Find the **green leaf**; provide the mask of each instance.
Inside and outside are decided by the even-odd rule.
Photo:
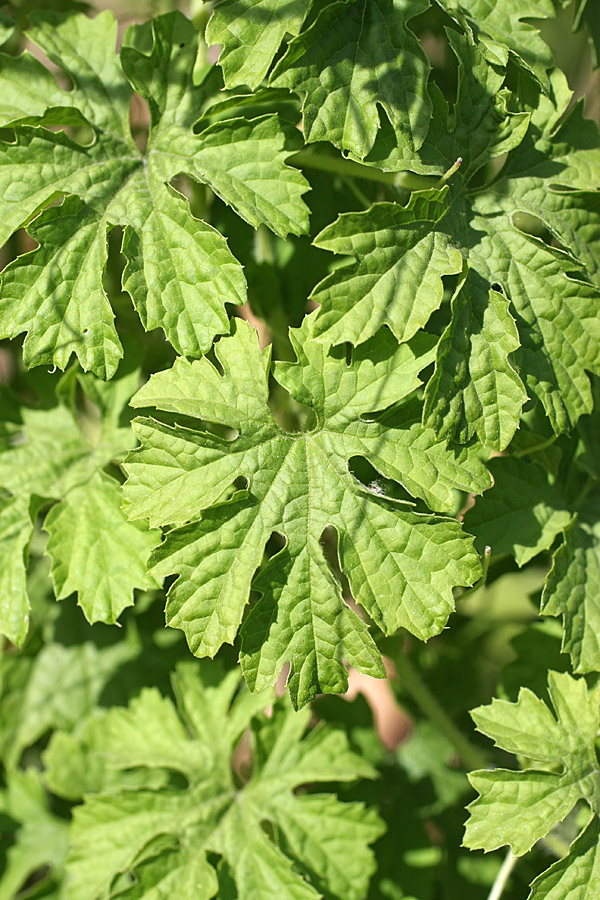
[[[496,699],[488,706],[475,709],[472,714],[478,730],[492,738],[500,748],[529,758],[535,765],[522,771],[500,769],[471,773],[470,781],[481,796],[469,806],[471,815],[466,827],[465,844],[472,849],[493,850],[507,843],[518,856],[525,853],[557,823],[563,820],[579,800],[586,800],[596,817],[600,809],[600,780],[595,744],[600,718],[600,699],[598,688],[589,689],[583,679],[576,679],[567,673],[549,672],[548,683],[553,711],[528,689],[521,689],[516,704]]]
[[[226,87],[230,88],[243,85],[256,89],[264,78],[286,34],[298,35],[309,7],[309,0],[221,0],[213,12],[206,29],[206,39],[209,44],[221,46],[219,62],[223,72]]]
[[[411,153],[420,147],[426,135],[430,114],[426,85],[430,67],[416,37],[406,24],[406,18],[418,15],[428,5],[420,0],[339,0],[326,6],[307,30],[291,41],[284,57],[277,65],[271,78],[272,85],[290,88],[303,96],[303,131],[307,142],[328,141],[362,159],[371,151],[380,125],[379,106],[385,113],[399,143]]]
[[[114,709],[105,717],[103,734],[98,730],[98,744],[90,750],[91,762],[95,752],[109,759],[115,771],[141,767],[149,778],[153,768],[166,766],[183,774],[189,784],[184,788],[166,785],[158,789],[120,790],[115,784],[109,793],[88,796],[75,813],[67,870],[72,900],[91,900],[109,893],[114,880],[128,871],[135,877],[124,898],[163,896],[165,891],[177,890],[178,896],[211,898],[217,894],[217,880],[208,853],[218,853],[227,864],[241,900],[269,897],[317,898],[323,888],[336,897],[358,900],[365,895],[374,860],[368,845],[382,832],[379,818],[358,803],[340,803],[333,794],[295,794],[293,790],[310,782],[350,781],[374,775],[370,767],[350,751],[342,732],[318,728],[304,735],[311,713],[295,714],[279,700],[270,719],[257,715],[260,705],[243,693],[234,697],[239,677],[233,672],[212,688],[202,683],[196,666],[179,669],[175,682],[179,711],[154,689],[145,690],[126,710]],[[230,762],[236,743],[251,721],[255,722],[249,747],[253,761],[251,776],[236,786]],[[320,828],[320,847],[315,844],[309,831]],[[262,706],[271,698],[262,696]]]
[[[535,879],[531,886],[530,900],[589,900],[593,900],[600,875],[600,823],[595,817],[585,830],[572,845],[567,856],[554,863],[551,867]]]
[[[151,552],[158,542],[158,533],[150,531],[140,523],[129,523],[121,509],[121,489],[117,482],[97,471],[86,484],[75,488],[68,493],[64,500],[52,507],[44,522],[44,528],[50,536],[46,550],[53,560],[52,577],[57,599],[62,599],[74,592],[78,592],[78,601],[90,623],[98,621],[114,624],[125,607],[133,605],[133,588],[150,589],[158,587],[157,581],[146,573],[146,563]]]
[[[490,63],[506,66],[509,56],[518,64],[534,74],[543,85],[548,85],[547,71],[553,64],[552,53],[539,34],[539,24],[528,20],[552,19],[556,14],[551,0],[471,0],[467,3],[461,3],[456,0],[436,0],[459,24],[469,28],[477,37]]]
[[[36,885],[38,889],[52,882],[61,872],[67,848],[68,823],[51,811],[47,795],[41,782],[39,772],[32,768],[25,771],[17,771],[10,774],[6,790],[0,793],[0,814],[4,813],[13,821],[14,843],[8,848],[3,872],[0,876],[0,900],[13,900],[25,887],[30,877],[34,875],[38,876]],[[39,878],[45,868],[50,869]]]
[[[395,203],[377,203],[364,212],[342,214],[335,222],[325,228],[313,241],[316,247],[352,257],[352,263],[336,269],[317,285],[310,297],[321,306],[315,326],[315,335],[323,342],[337,344],[348,340],[356,345],[373,336],[383,324],[388,325],[399,341],[408,340],[427,323],[433,311],[440,306],[443,296],[442,276],[460,273],[463,263],[461,253],[454,248],[446,235],[434,229],[446,212],[445,202],[446,189],[414,192],[405,207]]]
[[[135,657],[135,648],[125,641],[113,646],[99,648],[89,641],[69,646],[48,642],[32,660],[23,655],[6,657],[2,663],[2,674],[6,689],[0,695],[0,710],[2,714],[3,728],[9,738],[4,759],[6,766],[13,768],[18,764],[24,750],[34,744],[52,730],[72,731],[92,712],[102,692],[119,667]],[[22,679],[19,691],[10,691],[11,684]]]
[[[598,520],[598,496],[589,500],[564,531],[564,542],[554,554],[552,568],[547,577],[542,596],[541,609],[542,615],[563,616],[564,626],[563,650],[569,652],[575,672],[590,672],[600,670],[600,524]]]
[[[531,463],[515,458],[505,457],[492,460],[487,464],[494,479],[494,489],[474,505],[465,515],[465,527],[476,536],[476,545],[481,553],[486,545],[490,547],[494,555],[508,553],[513,554],[518,565],[522,566],[542,551],[549,549],[560,532],[570,524],[572,516],[560,485],[552,483],[547,472],[536,463]]]
[[[85,438],[71,413],[64,407],[58,406],[48,410],[23,408],[22,413],[23,426],[13,437],[9,448],[0,453],[0,484],[16,496],[28,497],[34,494],[46,498],[58,498],[80,481],[84,480],[89,468],[89,457],[92,447]]]
[[[473,583],[479,572],[479,561],[456,521],[418,513],[357,482],[348,466],[352,456],[365,456],[384,477],[394,479],[435,510],[450,511],[456,489],[481,491],[488,485],[487,474],[472,450],[447,447],[419,424],[419,404],[402,407],[393,422],[364,417],[408,396],[419,384],[418,372],[429,363],[431,342],[425,335],[399,347],[387,329],[353,352],[349,366],[343,353],[330,353],[311,339],[312,317],[291,334],[298,363],[276,363],[273,374],[298,402],[311,406],[317,422],[305,433],[286,433],[275,423],[268,405],[269,354],[259,351],[256,333],[242,320],[235,320],[232,336],[221,340],[215,348],[224,375],[207,359],[191,363],[178,359],[172,369],[153,376],[132,401],[135,406],[148,406],[229,426],[239,433],[231,442],[203,430],[164,425],[150,419],[136,420],[135,430],[143,445],[126,463],[125,509],[130,516],[148,518],[152,524],[177,525],[153,555],[155,575],[180,574],[168,597],[167,624],[183,629],[194,654],[213,656],[224,642],[234,642],[252,586],[263,594],[242,627],[242,663],[249,685],[258,691],[274,682],[286,660],[291,662],[289,684],[295,703],[304,704],[318,691],[343,692],[348,680],[343,660],[372,675],[383,675],[380,658],[365,624],[348,609],[319,542],[327,525],[336,528],[341,567],[348,575],[354,596],[385,633],[404,626],[423,640],[442,630],[453,607],[452,585]],[[282,533],[286,545],[253,578],[272,532]],[[248,482],[247,490],[231,490],[240,475]]]
[[[299,172],[284,165],[286,157],[301,141],[296,130],[284,127],[275,115],[217,122],[196,135],[192,129],[213,93],[220,87],[217,77],[208,76],[200,87],[192,84],[198,37],[191,23],[178,13],[170,13],[129,31],[119,59],[115,54],[116,23],[108,11],[93,18],[36,13],[31,38],[71,77],[74,90],[63,92],[43,67],[27,55],[0,70],[0,85],[5,95],[4,119],[17,121],[15,142],[0,143],[1,242],[58,197],[67,195],[60,205],[48,207],[29,229],[40,249],[17,258],[3,271],[0,333],[11,338],[27,330],[23,356],[27,365],[53,363],[64,369],[74,351],[83,368],[107,379],[114,374],[122,351],[103,283],[108,234],[115,225],[125,226],[123,249],[128,262],[123,277],[146,330],[161,327],[178,352],[196,357],[208,349],[214,336],[229,330],[225,303],[245,303],[246,286],[242,268],[229,250],[226,239],[206,223],[193,217],[186,200],[169,185],[180,172],[208,185],[252,225],[266,224],[278,234],[299,233],[307,229],[307,210],[301,198],[308,186]],[[151,131],[146,152],[140,153],[129,132],[129,111],[133,85],[150,105]],[[87,123],[80,141],[42,126]]]
[[[452,302],[452,318],[440,341],[435,372],[425,389],[424,421],[431,423],[438,435],[466,442],[477,435],[485,447],[499,449],[507,447],[519,425],[521,408],[527,399],[527,393],[511,362],[511,355],[519,346],[519,338],[515,322],[505,295],[492,289],[472,271],[463,276]]]

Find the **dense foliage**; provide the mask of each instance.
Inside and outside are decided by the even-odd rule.
[[[144,17],[124,28],[112,12],[25,0],[0,14],[0,442],[0,900],[211,900],[402,900],[518,900],[599,900],[600,883],[600,140],[553,55],[569,26],[572,46],[594,66],[600,46],[600,15],[595,0],[221,0]]]

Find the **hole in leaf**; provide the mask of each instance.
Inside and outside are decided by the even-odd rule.
[[[266,543],[264,551],[264,559],[265,561],[270,559],[282,550],[283,550],[287,542],[285,536],[278,532],[273,532]]]
[[[415,498],[397,482],[385,477],[363,457],[356,456],[349,459],[349,471],[358,483],[363,487],[375,498],[388,498],[405,503],[414,508],[416,504]]]
[[[247,490],[249,487],[249,480],[246,476],[240,475],[234,480],[233,485],[236,490]]]
[[[129,122],[131,135],[140,153],[145,153],[147,146],[150,124],[150,113],[148,105],[144,98],[139,95],[134,93],[131,99],[129,111]]]
[[[519,230],[541,240],[549,246],[562,250],[564,252],[569,252],[567,248],[542,220],[536,216],[529,213],[517,212],[512,215],[512,224]]]
[[[230,764],[234,782],[238,788],[242,787],[247,784],[252,775],[253,767],[253,746],[252,733],[250,729],[246,729],[234,749],[231,758]]]
[[[274,419],[282,430],[289,434],[313,431],[317,426],[317,419],[315,411],[309,406],[299,402],[294,398],[277,382],[271,377],[270,384],[269,405]]]

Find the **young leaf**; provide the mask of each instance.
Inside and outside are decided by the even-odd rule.
[[[301,27],[309,7],[309,0],[221,0],[213,12],[206,29],[206,39],[209,44],[221,46],[219,62],[223,72],[226,87],[230,88],[242,85],[255,89],[264,78],[286,34],[297,35]]]
[[[249,683],[257,691],[274,682],[286,660],[291,662],[290,691],[300,706],[320,691],[344,692],[347,680],[343,659],[367,673],[382,675],[381,662],[366,626],[343,602],[340,588],[324,557],[320,539],[327,525],[336,528],[341,568],[347,573],[355,598],[386,633],[404,626],[423,640],[442,630],[453,607],[452,586],[474,583],[480,567],[470,543],[455,520],[421,514],[362,486],[352,475],[348,461],[355,456],[366,456],[384,477],[394,479],[435,510],[450,511],[455,489],[482,491],[489,479],[473,450],[446,446],[420,425],[418,404],[404,407],[392,422],[364,417],[408,396],[419,384],[418,372],[432,359],[427,335],[399,347],[386,328],[354,352],[349,366],[343,353],[330,353],[311,339],[312,317],[291,334],[298,363],[276,363],[273,374],[297,401],[312,407],[317,424],[305,433],[284,433],[275,422],[268,404],[269,354],[259,352],[256,334],[243,320],[236,320],[231,335],[215,345],[223,376],[208,359],[190,363],[180,358],[171,369],[153,376],[131,402],[138,407],[150,406],[236,428],[239,436],[228,442],[204,430],[169,426],[146,418],[133,425],[143,445],[126,462],[125,508],[130,516],[148,518],[152,524],[177,525],[154,554],[154,574],[180,574],[168,597],[167,623],[184,630],[193,653],[213,656],[224,642],[234,642],[253,584],[263,595],[242,627],[242,664]],[[281,532],[286,543],[253,580],[272,532]],[[247,479],[248,489],[230,493],[236,477]]]
[[[332,794],[293,793],[300,786],[317,782],[350,781],[375,774],[368,765],[350,751],[342,732],[319,728],[304,736],[310,713],[295,714],[279,700],[270,720],[256,714],[270,698],[235,694],[239,676],[232,672],[213,688],[202,683],[196,666],[179,669],[174,681],[179,710],[155,689],[145,690],[126,710],[114,709],[104,719],[104,732],[98,732],[99,745],[89,750],[108,758],[114,771],[140,768],[148,779],[154,769],[166,767],[186,776],[187,787],[141,788],[135,791],[113,785],[110,792],[86,797],[84,804],[76,809],[67,869],[72,900],[94,900],[101,896],[113,896],[112,886],[122,873],[133,872],[134,882],[118,896],[131,900],[154,890],[177,892],[177,896],[211,898],[217,894],[217,877],[208,854],[219,854],[228,866],[240,900],[277,896],[310,900],[321,895],[362,900],[374,866],[369,846],[381,832],[381,821],[359,803],[340,803]],[[252,775],[236,786],[230,760],[240,736],[253,721]],[[313,838],[318,827],[319,847]]]
[[[70,92],[62,91],[41,65],[25,55],[16,66],[0,69],[0,89],[6,92],[3,121],[15,124],[16,141],[0,143],[0,243],[57,197],[68,195],[61,205],[47,208],[30,229],[40,249],[15,259],[3,272],[0,333],[12,337],[27,330],[23,354],[27,365],[54,363],[63,369],[74,351],[83,367],[105,378],[113,376],[122,353],[102,279],[107,257],[106,238],[113,225],[125,226],[123,249],[128,262],[123,278],[147,331],[161,326],[178,352],[196,356],[207,350],[214,336],[229,329],[225,303],[243,303],[247,293],[242,268],[232,255],[224,238],[206,223],[193,217],[184,198],[170,187],[171,180],[181,172],[207,184],[253,226],[264,223],[281,235],[307,230],[307,211],[301,198],[308,186],[298,171],[285,166],[286,155],[300,140],[297,132],[286,130],[275,115],[213,123],[198,136],[191,130],[219,81],[210,75],[200,87],[192,84],[198,37],[190,21],[173,12],[129,31],[119,59],[115,54],[116,23],[108,11],[93,18],[36,13],[30,36],[70,77],[75,88]],[[139,152],[128,129],[132,85],[150,105],[151,131],[146,152]],[[92,142],[79,141],[43,126],[84,123],[92,132]],[[136,47],[152,48],[149,56]]]
[[[291,42],[284,57],[277,65],[271,78],[272,85],[290,88],[303,96],[303,130],[306,142],[327,141],[363,159],[373,146],[380,125],[380,106],[385,113],[401,146],[412,153],[420,147],[427,132],[430,114],[426,85],[430,67],[417,39],[406,23],[407,3],[403,0],[339,0],[326,6],[311,26]],[[416,16],[428,6],[425,0],[412,0],[409,16]]]
[[[600,778],[595,744],[600,720],[600,698],[598,688],[589,689],[584,679],[576,679],[567,673],[549,672],[548,687],[553,710],[528,689],[522,689],[515,704],[499,699],[472,712],[478,730],[494,739],[497,746],[531,760],[532,767],[519,771],[501,769],[475,772],[470,775],[471,782],[480,795],[469,807],[471,815],[467,823],[464,842],[469,848],[490,851],[507,843],[518,856],[525,853],[570,812],[578,801],[585,800],[591,809],[593,817],[584,834],[572,846],[569,855],[534,882],[533,897],[566,897],[560,890],[550,894],[557,882],[562,888],[570,884],[591,885],[597,850],[597,825],[600,808]],[[589,895],[576,893],[581,898]]]
[[[156,535],[142,527],[132,527],[121,511],[121,488],[115,480],[98,471],[84,484],[74,487],[61,502],[52,507],[44,522],[44,528],[50,536],[46,550],[53,560],[52,575],[57,599],[62,599],[77,591],[79,604],[89,622],[115,623],[125,607],[132,605],[134,588],[149,590],[157,586],[155,579],[146,573],[146,562],[156,543]]]

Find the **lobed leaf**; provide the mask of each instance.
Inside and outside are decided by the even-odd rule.
[[[104,732],[96,731],[96,744],[88,746],[88,759],[104,755],[124,779],[127,770],[137,766],[148,779],[155,767],[174,769],[187,776],[187,788],[141,786],[135,792],[115,783],[109,792],[87,795],[82,806],[76,808],[67,868],[71,896],[76,900],[117,895],[133,898],[175,889],[186,897],[214,897],[219,889],[212,855],[217,854],[228,868],[240,899],[279,896],[316,899],[323,888],[336,897],[362,898],[374,866],[369,846],[382,831],[378,817],[357,803],[340,803],[332,794],[295,794],[293,789],[311,782],[349,780],[374,775],[369,766],[349,750],[343,733],[319,728],[304,736],[309,714],[295,714],[279,701],[270,720],[258,715],[259,703],[248,704],[247,695],[235,695],[239,677],[232,672],[216,687],[202,683],[196,667],[179,668],[174,682],[180,711],[154,689],[147,689],[125,709],[113,709],[104,719]],[[239,736],[253,722],[252,775],[236,788],[230,761]],[[305,830],[325,826],[318,847]],[[120,894],[119,879],[125,872],[133,873],[124,894]],[[329,825],[342,819],[352,825],[341,833]],[[349,895],[345,895],[350,870],[353,874]]]
[[[426,91],[429,64],[415,36],[406,23],[406,19],[422,13],[427,4],[418,0],[338,0],[325,6],[311,25],[290,42],[286,53],[276,66],[270,80],[274,86],[288,87],[303,97],[303,129],[306,142],[328,141],[362,159],[370,152],[380,126],[380,108],[384,111],[401,146],[412,152],[420,147],[425,137],[431,112]]]
[[[552,568],[547,577],[542,595],[541,614],[563,617],[564,627],[563,649],[570,653],[575,672],[597,672],[600,668],[600,630],[598,601],[600,582],[600,525],[597,520],[597,497],[591,497],[580,512],[564,530],[564,541],[554,554]]]
[[[191,23],[178,13],[170,13],[129,31],[119,57],[115,55],[116,23],[108,11],[93,18],[36,13],[31,38],[70,76],[74,90],[64,92],[41,64],[26,54],[15,63],[0,65],[0,115],[15,126],[15,141],[0,143],[0,239],[2,243],[46,206],[30,229],[40,248],[15,260],[3,271],[0,307],[0,333],[10,338],[27,331],[23,354],[27,365],[53,363],[64,369],[74,351],[84,369],[110,379],[123,353],[102,281],[107,257],[107,235],[116,224],[125,227],[123,247],[127,262],[123,281],[147,330],[161,327],[178,352],[196,357],[209,348],[214,336],[229,329],[225,303],[245,303],[246,285],[242,269],[229,250],[226,239],[211,226],[193,217],[184,198],[169,186],[174,177],[183,173],[208,185],[252,225],[266,224],[278,234],[299,233],[307,229],[307,210],[301,198],[308,186],[299,172],[284,163],[301,138],[274,115],[217,122],[195,135],[193,129],[210,97],[220,86],[213,72],[198,87],[192,82],[198,37]],[[128,113],[133,87],[149,102],[152,129],[145,154],[139,151],[130,134]],[[76,125],[75,138],[45,126]],[[59,197],[65,198],[59,206],[48,206]]]
[[[527,689],[521,689],[516,703],[495,699],[491,705],[474,710],[472,715],[478,729],[493,739],[499,747],[529,758],[534,766],[523,771],[499,769],[472,773],[469,780],[481,796],[471,804],[464,840],[468,848],[492,850],[507,843],[518,856],[525,853],[557,823],[563,820],[579,800],[585,800],[597,818],[600,807],[600,776],[595,744],[600,718],[599,688],[589,689],[583,679],[576,679],[567,673],[549,672],[548,687],[553,710]]]
[[[269,355],[259,351],[255,332],[243,321],[234,321],[232,334],[215,345],[223,375],[208,358],[193,363],[178,359],[172,369],[153,375],[131,403],[227,426],[238,433],[230,442],[198,427],[166,425],[151,419],[136,420],[134,428],[143,445],[126,462],[125,508],[130,516],[173,528],[153,556],[154,575],[179,574],[167,597],[167,624],[183,629],[194,654],[213,656],[224,642],[231,643],[242,625],[242,665],[249,685],[257,691],[273,683],[287,660],[291,663],[289,686],[295,702],[303,706],[317,691],[344,692],[348,680],[343,660],[372,675],[383,675],[380,658],[365,624],[345,605],[339,585],[323,553],[321,538],[328,525],[336,530],[341,568],[347,574],[355,598],[386,633],[404,626],[423,640],[442,630],[453,607],[452,585],[474,583],[480,563],[456,521],[420,513],[363,486],[353,476],[348,464],[353,456],[365,456],[384,477],[394,479],[435,510],[450,511],[456,489],[482,491],[489,481],[473,450],[447,446],[419,424],[419,405],[402,406],[394,421],[364,417],[403,399],[419,385],[418,372],[431,360],[431,342],[425,334],[400,347],[386,329],[352,353],[352,362],[310,340],[313,317],[291,334],[298,363],[276,363],[274,377],[299,402],[312,407],[316,425],[304,433],[285,433],[275,422],[268,404]],[[274,532],[282,534],[286,545],[259,570],[267,542]],[[241,625],[251,586],[263,595]],[[246,479],[247,489],[234,489],[238,477]]]

